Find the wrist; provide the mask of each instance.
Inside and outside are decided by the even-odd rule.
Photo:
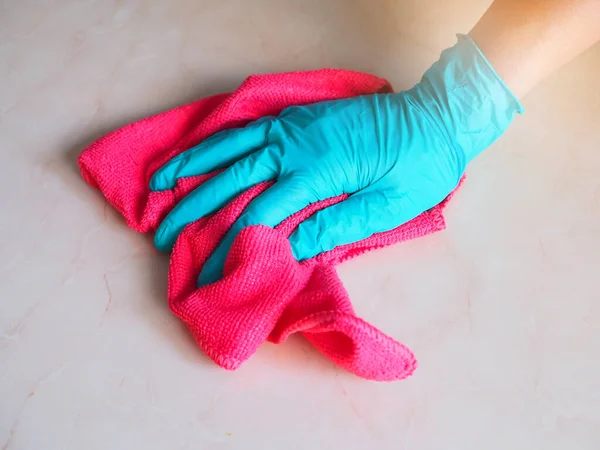
[[[408,94],[425,110],[440,127],[453,147],[463,151],[466,164],[489,146],[506,130],[517,113],[522,114],[524,110],[520,102],[497,73],[471,38],[466,35],[459,34],[457,44],[443,51],[439,59],[426,72],[421,80]]]

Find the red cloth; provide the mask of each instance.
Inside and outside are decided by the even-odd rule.
[[[417,364],[412,352],[406,347],[356,316],[349,298],[334,268],[338,263],[373,249],[432,233],[445,227],[442,211],[446,201],[397,229],[376,235],[357,243],[339,247],[300,264],[294,259],[287,238],[297,224],[316,210],[342,200],[344,196],[314,204],[285,221],[276,229],[260,226],[245,228],[234,242],[225,265],[223,279],[206,287],[196,288],[196,280],[203,264],[249,201],[269,186],[268,182],[252,188],[217,213],[188,225],[178,239],[171,256],[169,275],[168,301],[171,311],[186,323],[201,348],[219,365],[227,369],[236,369],[251,356],[265,340],[280,344],[292,333],[300,332],[319,350],[337,365],[361,377],[380,381],[402,379],[412,374]],[[126,126],[103,137],[84,150],[79,159],[82,176],[90,185],[99,189],[110,203],[123,215],[128,226],[140,232],[154,232],[161,221],[179,200],[213,174],[181,179],[172,191],[150,192],[148,186],[152,174],[168,160],[222,129],[241,126],[266,115],[277,115],[284,107],[366,94],[392,92],[388,81],[367,74],[328,69],[319,71],[250,76],[235,92],[202,99]]]

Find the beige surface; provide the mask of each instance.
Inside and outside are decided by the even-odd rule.
[[[266,344],[240,371],[231,374],[215,367],[198,349],[165,305],[167,259],[155,253],[148,238],[134,233],[79,176],[74,160],[85,145],[107,131],[135,119],[219,91],[233,89],[247,74],[329,66],[369,71],[390,79],[398,90],[410,87],[458,32],[466,32],[487,6],[486,1],[210,0],[37,1],[5,0],[0,5],[0,443],[2,450],[109,449],[462,449],[600,449],[600,296],[598,292],[600,260],[600,47],[595,47],[548,80],[523,101],[527,111],[499,141],[469,167],[469,180],[448,210],[449,229],[444,233],[372,253],[339,268],[359,313],[413,348],[421,363],[413,379],[393,384],[367,383],[335,369],[299,338],[280,346]]]

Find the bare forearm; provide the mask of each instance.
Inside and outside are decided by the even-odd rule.
[[[544,78],[600,40],[600,0],[495,0],[488,10],[469,34],[502,78],[517,97],[521,98]]]

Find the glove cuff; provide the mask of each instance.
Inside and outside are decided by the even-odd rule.
[[[522,114],[525,110],[520,102],[500,77],[475,43],[468,35],[457,34],[458,42],[453,46],[443,51],[439,60],[435,62],[412,91],[416,102],[426,110],[440,127],[454,148],[463,152],[466,164],[495,141],[508,127],[517,113]]]

